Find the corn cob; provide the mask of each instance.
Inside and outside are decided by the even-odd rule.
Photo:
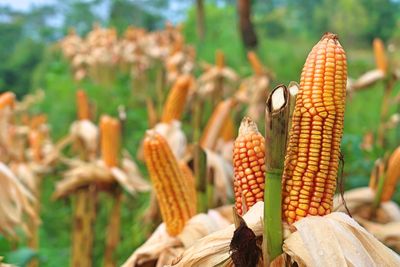
[[[159,134],[152,130],[148,130],[144,142],[144,157],[157,197],[162,217],[168,233],[172,236],[178,235],[183,229],[186,223],[195,213],[195,206],[193,201],[196,197],[189,194],[196,189],[189,189],[188,179],[185,178],[166,140]]]
[[[79,120],[91,119],[90,118],[90,106],[87,95],[86,95],[85,91],[84,91],[80,89],[76,92],[77,110],[77,116]]]
[[[252,67],[253,71],[256,75],[262,75],[264,72],[264,68],[262,64],[257,56],[255,52],[251,51],[250,50],[247,54],[248,59]]]
[[[227,120],[231,111],[237,103],[236,99],[230,98],[220,102],[215,108],[212,114],[207,123],[200,140],[200,144],[203,149],[214,149],[217,139],[221,135],[221,131]]]
[[[185,106],[189,90],[192,80],[191,76],[185,75],[178,78],[174,84],[169,94],[164,106],[162,118],[162,122],[168,123],[174,120],[180,120]]]
[[[225,123],[222,128],[220,133],[220,137],[226,142],[231,141],[235,139],[235,124],[233,120],[232,116],[228,116],[228,117],[225,122]]]
[[[42,154],[42,142],[43,137],[39,131],[37,130],[31,130],[28,137],[29,143],[30,148],[31,148],[34,161],[39,162],[41,161],[43,155]]]
[[[15,98],[16,98],[14,93],[10,92],[6,92],[0,95],[0,109],[2,109],[6,107],[7,106],[13,106],[15,102]]]
[[[392,197],[395,191],[396,187],[396,185],[400,179],[400,147],[398,147],[392,154],[389,159],[388,164],[386,175],[386,177],[383,189],[381,200],[382,202],[389,201]]]
[[[196,189],[196,180],[193,172],[187,164],[183,161],[181,161],[180,163],[179,161],[179,166],[185,180],[186,178],[188,185],[188,190],[192,190],[189,193],[189,194],[193,200],[193,203],[194,207],[197,207],[197,199],[196,194],[197,196]]]
[[[242,215],[258,201],[263,201],[264,194],[265,160],[265,143],[263,136],[260,134],[256,125],[249,117],[245,117],[242,121],[239,130],[239,134],[234,144],[233,160],[234,164],[234,181],[235,203],[236,209],[239,214]]]
[[[299,92],[297,96],[285,161],[283,177],[283,219],[290,224],[308,215],[325,215],[330,213],[332,209],[333,196],[336,188],[336,179],[338,170],[341,140],[343,128],[346,89],[347,69],[345,53],[338,40],[337,36],[331,33],[326,33],[314,47],[308,56],[302,72]]]
[[[106,165],[109,167],[117,166],[118,162],[118,156],[119,154],[121,133],[120,124],[118,120],[113,118],[106,115],[102,115],[100,123],[101,139],[101,152],[102,158]]]
[[[224,53],[220,50],[217,50],[215,56],[216,57],[215,60],[216,62],[215,63],[218,69],[223,69],[225,66],[225,57]]]
[[[388,63],[386,55],[385,50],[384,44],[381,39],[377,38],[376,37],[373,41],[373,47],[375,58],[377,68],[386,74],[388,67]]]

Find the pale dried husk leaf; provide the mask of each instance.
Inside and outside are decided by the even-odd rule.
[[[369,233],[350,217],[344,213],[340,212],[335,212],[322,217],[318,216],[310,216],[300,220],[292,225],[297,229],[285,239],[283,247],[284,252],[289,255],[300,266],[310,266],[308,267],[326,266],[400,266],[400,257],[394,252],[377,240],[373,235]]]
[[[364,74],[355,81],[352,84],[352,90],[358,90],[366,88],[372,85],[378,81],[383,79],[385,77],[385,73],[382,70],[376,69],[369,71]]]
[[[73,122],[70,128],[70,134],[75,137],[78,138],[83,141],[85,149],[86,150],[87,150],[89,154],[95,154],[97,150],[98,145],[98,141],[99,131],[97,127],[94,123],[89,120],[81,120]]]
[[[126,262],[122,265],[123,267],[140,266],[150,262],[156,262],[151,266],[162,266],[169,264],[187,248],[191,246],[199,239],[220,229],[227,227],[231,222],[227,221],[224,216],[221,216],[217,210],[211,210],[206,214],[199,214],[190,219],[187,223],[181,234],[175,237],[171,237],[166,231],[165,224],[163,223],[159,226],[148,240],[132,254]]]
[[[216,266],[225,263],[221,266],[226,266],[232,263],[230,259],[230,244],[235,228],[236,227],[232,224],[218,231],[204,237],[198,240],[179,257],[171,266],[179,266],[183,267],[190,266]],[[252,229],[256,236],[261,236],[263,231],[263,213],[264,207],[263,202],[257,202],[243,217],[248,227]]]
[[[176,158],[179,160],[183,158],[186,151],[187,143],[186,135],[184,133],[181,127],[181,121],[174,120],[169,123],[159,123],[155,125],[154,130],[166,139],[167,142]],[[140,149],[139,147],[138,157],[143,159],[143,140]]]
[[[233,183],[232,179],[233,175],[233,167],[231,162],[227,160],[221,155],[214,152],[208,149],[205,149],[207,160],[207,168],[213,172],[214,184],[215,188],[214,203],[218,203],[219,200],[223,203],[227,203],[229,198],[233,198],[233,192],[231,184]]]
[[[369,214],[374,200],[375,193],[368,187],[364,188],[360,188],[351,190],[344,194],[344,199],[352,217],[359,223],[369,232],[386,245],[393,248],[396,251],[400,253],[400,207],[395,203],[391,201],[383,202],[380,206],[376,213],[377,218],[376,221],[367,220],[364,216]],[[337,211],[345,212],[346,210],[340,197],[336,195],[334,202]]]
[[[58,199],[66,196],[75,192],[80,188],[89,186],[91,184],[106,185],[110,185],[116,182],[129,193],[133,195],[138,192],[142,192],[149,191],[151,188],[150,184],[141,176],[137,166],[132,159],[125,157],[121,160],[121,168],[117,167],[108,168],[101,160],[94,162],[89,162],[89,163],[77,160],[69,160],[70,169],[64,173],[64,177],[61,181],[57,182],[55,191],[53,194],[53,198]]]
[[[40,222],[34,210],[34,205],[36,200],[29,190],[22,184],[11,170],[7,166],[0,162],[0,232],[7,237],[16,237],[15,228],[20,226],[29,236],[27,225],[25,221],[26,217],[24,216],[28,216],[30,222],[36,224]]]
[[[339,266],[400,266],[400,257],[395,253],[384,245],[347,215],[340,212],[335,212],[322,217],[318,216],[309,216],[293,224],[291,229],[295,226],[296,231],[286,236],[283,247],[284,253],[288,254],[299,266]],[[199,240],[181,255],[172,266],[228,266],[232,264],[230,257],[229,247],[235,228],[233,224],[228,227],[213,233]],[[263,202],[257,202],[243,217],[249,228],[251,228],[256,236],[261,237],[263,230],[263,212],[264,206]],[[286,230],[287,233],[291,231]]]

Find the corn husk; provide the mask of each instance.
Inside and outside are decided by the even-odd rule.
[[[212,151],[208,149],[205,149],[207,160],[207,166],[208,170],[213,172],[214,184],[215,188],[214,193],[214,203],[228,203],[228,199],[233,197],[232,185],[233,181],[232,179],[233,175],[233,167],[231,161],[226,160],[223,156]]]
[[[291,233],[287,228],[283,248],[284,254],[288,255],[300,266],[316,267],[323,266],[399,266],[400,262],[400,257],[390,249],[385,246],[347,215],[340,212],[335,212],[322,217],[318,216],[310,216],[302,219],[293,224],[295,232]],[[230,226],[209,235],[199,240],[184,252],[181,256],[177,258],[172,266],[231,266],[232,262],[230,258],[229,246],[235,229],[234,224]],[[246,222],[248,227],[253,231],[256,236],[261,237],[263,230],[263,216],[264,202],[258,202],[242,217]],[[284,262],[280,262],[273,266],[286,266]]]
[[[123,267],[140,266],[144,266],[146,263],[153,262],[150,266],[164,266],[165,264],[169,264],[187,248],[193,245],[195,241],[211,233],[228,226],[231,222],[228,220],[216,210],[211,210],[206,214],[199,214],[190,219],[187,223],[181,234],[176,237],[169,236],[166,231],[165,224],[163,223],[159,226],[148,240],[132,254],[126,262],[122,265]],[[231,206],[227,208],[231,211]]]
[[[346,214],[341,212],[334,212],[330,214],[322,217],[316,216],[307,217],[294,223],[296,231],[292,233],[285,239],[283,247],[284,252],[290,256],[299,266],[310,266],[308,267],[326,266],[399,266],[400,262],[400,257],[395,253],[380,242]]]
[[[89,120],[78,120],[80,121],[76,121],[71,125],[70,130],[70,135],[83,141],[83,144],[88,153],[92,155],[96,153],[98,145],[98,141],[99,131],[97,127],[94,123]]]
[[[115,183],[117,183],[131,194],[135,194],[137,192],[143,192],[151,190],[150,184],[142,178],[135,163],[130,158],[126,157],[122,159],[121,168],[117,167],[108,168],[102,161],[90,162],[88,163],[80,161],[76,161],[69,162],[72,164],[71,169],[64,173],[64,177],[61,181],[57,182],[55,191],[52,198],[56,199],[65,197],[75,192],[79,189],[96,183],[98,186],[106,188]]]
[[[174,120],[169,123],[157,123],[153,129],[158,133],[165,138],[172,151],[174,155],[177,159],[182,159],[186,151],[187,143],[186,135],[184,133],[181,127],[181,121]],[[143,139],[136,155],[139,159],[143,159]]]
[[[400,253],[400,207],[395,203],[391,201],[382,202],[372,221],[369,217],[370,217],[375,195],[374,191],[369,188],[359,188],[348,191],[344,194],[344,199],[352,217],[379,240],[399,253]],[[336,196],[334,200],[335,206],[335,210],[343,212],[346,212],[343,202],[339,196]]]
[[[34,210],[35,199],[31,192],[23,185],[15,175],[7,166],[0,162],[0,231],[4,236],[16,238],[16,228],[21,227],[29,235],[29,233],[25,219],[28,217],[31,223],[40,223]]]
[[[364,89],[372,85],[380,80],[384,79],[385,75],[385,74],[382,70],[378,69],[374,69],[374,70],[369,71],[364,74],[355,81],[351,83],[351,90],[359,90]]]

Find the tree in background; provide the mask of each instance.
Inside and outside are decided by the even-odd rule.
[[[237,0],[237,5],[239,17],[239,27],[243,43],[246,48],[256,48],[257,46],[257,38],[252,21],[251,20],[251,0]]]
[[[204,5],[204,1],[202,0],[196,0],[196,11],[197,27],[197,31],[198,39],[202,41],[204,40],[205,32],[205,22]]]

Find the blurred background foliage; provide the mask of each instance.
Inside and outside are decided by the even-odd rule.
[[[216,49],[222,49],[226,55],[227,63],[243,76],[250,74],[251,70],[246,58],[246,52],[238,28],[238,14],[235,0],[204,0],[205,34],[203,39],[199,38],[196,29],[196,1],[164,0],[58,0],[34,5],[23,11],[16,9],[11,5],[0,5],[0,91],[12,90],[20,97],[39,88],[45,89],[46,100],[38,106],[36,112],[42,111],[48,114],[53,136],[57,140],[67,133],[69,125],[75,118],[74,93],[78,86],[86,89],[90,97],[96,101],[99,113],[115,114],[119,103],[126,103],[128,120],[124,137],[125,146],[133,156],[147,127],[145,107],[142,102],[136,101],[128,78],[122,76],[111,86],[98,85],[86,80],[78,84],[73,80],[68,65],[56,48],[55,42],[67,34],[70,28],[74,28],[82,36],[88,33],[95,23],[109,27],[115,27],[121,34],[129,24],[152,30],[163,28],[167,20],[183,24],[183,30],[186,41],[196,47],[198,61],[213,62]],[[355,78],[375,66],[371,45],[373,38],[380,37],[387,43],[393,43],[400,47],[400,0],[253,0],[251,14],[258,40],[257,52],[267,67],[275,73],[274,85],[298,79],[307,54],[324,32],[331,31],[339,34],[341,43],[347,51],[349,76]],[[374,161],[385,152],[377,149],[365,153],[360,147],[365,132],[378,128],[380,105],[384,86],[379,83],[370,89],[360,92],[348,99],[345,122],[345,132],[342,144],[342,152],[345,158],[344,176],[347,188],[367,185],[370,171]],[[43,266],[68,266],[71,211],[69,202],[51,202],[50,196],[54,188],[54,180],[60,177],[53,177],[44,181],[42,220],[43,224],[40,231],[41,245],[39,256]],[[148,194],[125,200],[122,216],[122,241],[117,251],[120,264],[145,240],[149,233],[139,222],[148,201]],[[99,266],[104,244],[104,228],[111,205],[105,197],[102,201],[96,228],[95,266]],[[23,265],[33,254],[22,245],[10,244],[0,236],[0,255],[6,255],[6,260]],[[388,132],[393,144],[400,144],[394,132]],[[393,93],[399,93],[398,85]],[[395,200],[400,200],[398,192]]]

